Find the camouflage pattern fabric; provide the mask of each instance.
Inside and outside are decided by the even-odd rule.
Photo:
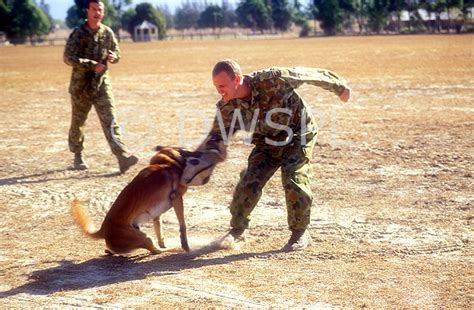
[[[312,137],[304,146],[298,140],[284,147],[277,147],[264,144],[257,145],[252,151],[248,159],[248,164],[247,168],[241,175],[240,180],[234,192],[232,201],[229,208],[232,215],[231,224],[233,228],[245,229],[249,227],[250,218],[250,214],[259,200],[261,196],[263,188],[272,175],[281,167],[282,177],[282,184],[285,191],[285,195],[287,208],[287,218],[289,229],[304,230],[309,225],[312,200],[312,192],[310,186],[312,171],[311,161],[313,148],[316,139]]]
[[[238,130],[252,131],[252,142],[255,146],[248,159],[248,167],[242,174],[234,192],[233,199],[229,207],[232,215],[231,227],[241,229],[248,228],[251,213],[261,196],[262,189],[279,167],[282,172],[282,184],[285,190],[289,229],[303,230],[309,225],[312,199],[310,184],[312,169],[311,165],[312,151],[316,140],[317,124],[307,105],[294,89],[305,83],[326,89],[340,96],[344,91],[347,83],[331,71],[311,68],[283,68],[273,67],[244,76],[244,80],[251,88],[251,98],[247,101],[240,99],[234,99],[226,103],[222,100],[217,103],[217,113],[209,135],[199,149],[227,147],[231,136]]]
[[[115,104],[111,92],[99,92],[95,100],[91,101],[87,96],[81,96],[71,95],[72,113],[68,142],[70,151],[74,153],[79,153],[83,151],[84,147],[84,133],[85,123],[92,106],[92,102],[98,116],[105,136],[113,154],[117,156],[128,154],[128,151],[123,141],[120,127],[115,117]]]
[[[101,73],[96,74],[94,70],[97,64],[100,63],[107,65],[107,58],[109,50],[113,51],[117,56],[116,64],[120,57],[120,52],[117,41],[112,30],[108,27],[101,24],[98,30],[92,30],[84,24],[73,31],[69,37],[64,52],[63,59],[66,64],[72,66],[72,71],[69,92],[71,94],[72,114],[71,126],[69,133],[69,145],[70,151],[75,153],[83,151],[84,145],[84,125],[93,104],[99,117],[103,131],[110,146],[112,151],[116,155],[122,155],[128,153],[123,141],[120,128],[115,116],[115,104],[109,74],[107,69]]]

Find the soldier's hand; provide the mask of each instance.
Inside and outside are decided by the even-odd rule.
[[[348,102],[351,98],[351,88],[347,87],[343,90],[345,91],[339,96],[340,100],[344,102]]]
[[[103,72],[106,68],[106,66],[104,64],[100,63],[98,63],[95,68],[95,73],[99,73]]]
[[[116,53],[110,50],[108,52],[108,58],[107,58],[109,62],[114,63],[116,62],[118,58]]]

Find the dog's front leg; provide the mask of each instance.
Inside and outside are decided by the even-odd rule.
[[[160,215],[153,220],[154,228],[157,238],[159,246],[159,247],[164,248],[166,248],[164,241],[164,235],[163,233],[162,220]]]
[[[180,233],[181,245],[184,250],[189,252],[190,248],[188,244],[187,236],[186,227],[184,216],[184,212],[183,199],[181,195],[177,195],[173,201],[173,205],[176,215],[178,219],[180,229]]]

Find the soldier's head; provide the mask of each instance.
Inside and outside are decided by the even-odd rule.
[[[89,26],[95,26],[101,23],[101,22],[105,15],[105,8],[104,3],[100,0],[88,0],[88,6],[86,10],[87,16],[87,20],[89,24]]]
[[[212,73],[213,83],[218,93],[221,95],[225,103],[237,97],[237,92],[239,88],[242,84],[243,80],[242,72],[239,64],[231,59],[224,59],[217,62],[213,69]]]

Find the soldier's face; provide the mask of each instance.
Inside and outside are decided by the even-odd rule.
[[[104,8],[104,4],[102,2],[100,3],[90,3],[88,8],[87,11],[87,15],[88,21],[92,22],[97,23],[101,22],[104,16],[105,12]]]
[[[231,100],[236,98],[237,90],[240,84],[241,78],[240,76],[236,76],[232,78],[224,71],[223,71],[213,77],[213,83],[217,91],[222,97],[223,101],[226,103]]]

